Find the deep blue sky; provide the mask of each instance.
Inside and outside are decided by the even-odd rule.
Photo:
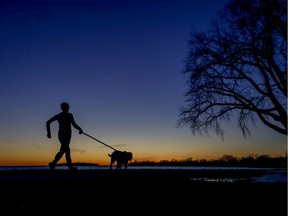
[[[284,155],[286,148],[286,137],[263,127],[259,123],[259,128],[253,131],[251,138],[244,139],[236,124],[227,125],[225,140],[215,136],[207,137],[193,136],[188,128],[176,128],[180,106],[184,101],[183,95],[186,89],[184,77],[180,72],[183,68],[183,61],[187,52],[187,40],[192,29],[202,31],[208,30],[217,10],[223,7],[226,1],[222,0],[165,0],[146,0],[140,1],[116,0],[90,1],[86,0],[48,1],[29,0],[25,1],[0,1],[0,95],[1,99],[0,116],[0,165],[11,164],[47,164],[54,156],[59,147],[57,136],[57,124],[52,124],[52,139],[46,139],[45,121],[60,111],[60,102],[67,101],[77,122],[85,132],[120,150],[133,151],[135,160],[153,160],[197,158],[218,158],[225,154],[237,156],[255,154]],[[74,130],[71,145],[73,161],[94,162],[107,165],[109,159],[108,155],[112,150]]]

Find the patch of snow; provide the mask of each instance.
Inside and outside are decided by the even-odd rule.
[[[254,177],[252,180],[252,182],[256,182],[269,183],[287,183],[287,172],[282,172],[276,173],[270,172],[272,173],[269,173],[261,177]]]

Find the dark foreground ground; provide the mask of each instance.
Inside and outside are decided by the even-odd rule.
[[[230,170],[195,170],[129,170],[125,171],[107,170],[80,170],[73,172],[66,170],[56,170],[52,173],[48,170],[26,170],[22,171],[0,171],[0,215],[13,215],[14,212],[27,213],[31,215],[57,215],[61,213],[67,214],[94,215],[157,215],[161,216],[168,215],[246,215],[258,215],[287,216],[287,183],[257,183],[252,181],[253,177],[265,175],[265,171]],[[234,181],[212,181],[216,179],[229,180]]]

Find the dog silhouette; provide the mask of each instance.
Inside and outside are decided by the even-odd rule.
[[[122,151],[116,150],[110,155],[109,153],[108,156],[111,157],[110,164],[110,170],[112,170],[112,166],[115,162],[117,163],[116,168],[116,170],[121,170],[121,165],[123,164],[125,166],[125,170],[127,170],[127,168],[128,162],[132,160],[133,159],[133,155],[132,152]]]

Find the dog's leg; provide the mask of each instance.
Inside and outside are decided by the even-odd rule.
[[[121,163],[118,159],[117,164],[117,170],[121,170]]]
[[[111,159],[110,164],[110,170],[112,170],[112,165],[113,165],[115,161],[112,157]]]

